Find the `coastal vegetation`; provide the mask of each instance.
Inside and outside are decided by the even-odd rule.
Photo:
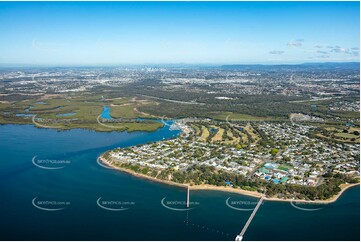
[[[37,123],[39,127],[55,127],[58,129],[66,129],[79,128],[90,129],[98,131],[111,131],[115,130],[122,131],[154,131],[163,126],[162,122],[157,122],[149,119],[140,121],[136,118],[151,118],[154,117],[140,112],[136,109],[144,105],[156,105],[156,103],[150,101],[133,98],[121,98],[117,97],[113,98],[107,98],[102,95],[62,95],[60,96],[37,99],[24,100],[16,102],[0,104],[0,110],[3,114],[0,118],[0,123],[4,124],[8,123],[21,124]],[[104,106],[109,106],[112,120],[102,119],[98,122],[98,118],[103,110]],[[107,125],[100,125],[99,122],[105,123]]]
[[[294,184],[273,184],[275,183],[260,180],[250,179],[245,176],[223,171],[217,171],[214,167],[194,165],[183,172],[171,170],[173,169],[157,170],[151,169],[147,167],[142,167],[138,165],[133,165],[129,163],[115,162],[112,165],[128,170],[132,172],[139,173],[150,177],[155,178],[161,182],[164,181],[174,182],[180,184],[190,184],[190,186],[197,185],[212,185],[222,187],[227,187],[225,181],[230,183],[234,189],[238,189],[256,192],[267,195],[267,197],[273,197],[285,199],[297,199],[314,201],[315,200],[326,200],[338,194],[341,190],[340,185],[350,183],[359,183],[359,178],[351,177],[346,175],[338,174],[329,176],[325,175],[325,182],[317,187],[305,186]],[[102,155],[105,160],[111,159],[110,155],[106,153]]]

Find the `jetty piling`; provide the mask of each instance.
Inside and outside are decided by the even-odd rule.
[[[187,186],[187,196],[186,207],[189,208],[189,204],[190,196],[189,186]]]

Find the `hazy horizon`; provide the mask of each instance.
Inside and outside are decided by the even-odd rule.
[[[213,64],[205,63],[147,63],[129,64],[123,63],[125,64],[116,64],[118,63],[110,64],[78,64],[36,64],[0,63],[0,68],[25,68],[30,67],[28,68],[35,67],[33,68],[42,67],[50,67],[48,68],[57,67],[107,67],[140,66],[156,67],[181,66],[187,66],[194,67],[201,66],[208,67],[231,66],[253,66],[251,65],[260,66],[278,66],[287,65],[291,66],[304,65],[310,65],[317,64],[321,65],[332,64],[359,64],[360,66],[360,61],[346,61],[342,62],[311,62],[289,63],[264,63],[266,64],[260,63],[211,63]]]

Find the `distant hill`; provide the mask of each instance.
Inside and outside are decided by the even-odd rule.
[[[289,69],[296,70],[319,69],[317,70],[325,69],[323,70],[330,69],[347,69],[360,70],[360,62],[327,62],[323,63],[310,63],[294,64],[290,64],[268,65],[255,64],[251,65],[224,65],[220,66],[221,69],[228,70],[279,70],[281,69],[285,70]]]

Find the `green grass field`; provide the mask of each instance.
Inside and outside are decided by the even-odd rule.
[[[200,141],[205,142],[206,142],[207,139],[210,134],[208,130],[205,126],[202,126],[201,129],[202,133],[201,134]]]
[[[228,120],[229,122],[234,121],[258,121],[267,120],[271,120],[274,118],[270,117],[261,117],[249,115],[238,113],[226,112],[222,112],[224,113],[219,113],[212,115],[208,116],[211,118],[217,120],[226,121],[228,116]]]
[[[246,132],[252,137],[253,141],[252,143],[257,143],[261,138],[255,129],[249,124],[248,124],[244,127],[244,131]]]
[[[360,128],[358,126],[352,127],[347,127],[344,125],[319,125],[320,128],[329,132],[325,133],[316,133],[316,137],[317,136],[321,138],[333,140],[338,142],[342,142],[359,143],[360,141],[360,136],[353,133],[355,131],[360,132]],[[344,132],[344,130],[347,130],[347,133]]]
[[[347,133],[336,133],[335,136],[338,137],[349,139],[355,138],[356,139],[360,138],[359,137],[359,136],[353,134]]]
[[[214,138],[213,136],[211,141],[213,142],[220,141],[224,140],[222,138],[222,137],[225,130],[222,128],[214,126],[211,127],[213,128],[217,128],[218,130],[216,134],[215,133]]]

